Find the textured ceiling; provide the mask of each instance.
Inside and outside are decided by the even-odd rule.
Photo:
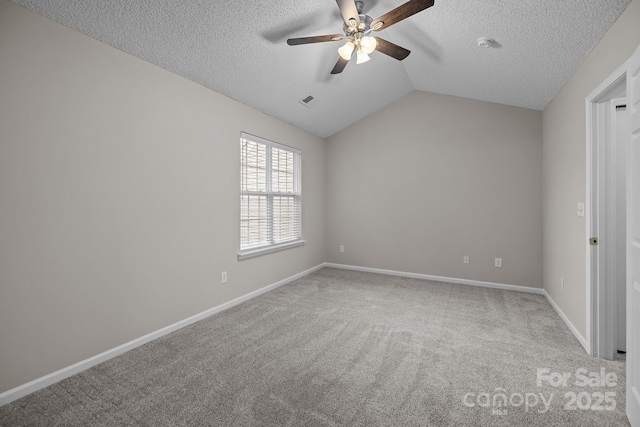
[[[331,75],[341,41],[288,47],[286,38],[341,33],[342,20],[335,0],[216,1],[189,0],[13,0],[18,3],[79,31],[322,137],[327,137],[415,89],[540,110],[544,108],[626,7],[630,0],[547,0],[525,1],[488,0],[435,0],[434,6],[376,34],[413,52],[401,63],[377,51],[368,63],[355,65],[355,56],[342,74]],[[401,4],[404,0],[365,0],[364,12],[374,19]],[[482,36],[496,39],[496,47],[478,48],[475,41]],[[311,93],[315,98],[311,109],[297,102]]]

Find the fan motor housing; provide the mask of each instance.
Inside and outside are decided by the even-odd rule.
[[[350,36],[356,33],[356,32],[360,33],[364,33],[370,31],[370,25],[373,20],[369,15],[360,14],[359,17],[361,23],[359,27],[354,29],[354,28],[350,27],[344,22],[343,27],[346,36]]]

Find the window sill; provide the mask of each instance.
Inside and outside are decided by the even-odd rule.
[[[256,257],[292,248],[304,245],[306,240],[296,240],[296,241],[284,243],[278,245],[260,248],[239,252],[237,256],[239,261]]]

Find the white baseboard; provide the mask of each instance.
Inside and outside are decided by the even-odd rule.
[[[454,278],[406,272],[373,268],[345,265],[341,264],[325,263],[325,266],[335,268],[359,271],[390,275],[403,277],[423,279],[435,281],[460,284],[506,290],[522,292],[544,295],[543,289],[537,288],[513,285],[479,281],[475,280]]]
[[[590,353],[589,348],[586,340],[560,308],[556,303],[546,291],[543,292],[550,304],[555,310],[568,327],[585,350],[589,355]]]
[[[471,280],[445,277],[414,273],[402,272],[398,271],[364,267],[346,265],[329,263],[325,263],[326,267],[368,272],[397,276],[430,280],[444,282],[461,284],[475,286],[485,287],[544,295],[548,301],[568,327],[573,334],[587,352],[589,354],[588,346],[586,341],[569,319],[545,290],[538,288],[528,287]]]
[[[182,328],[270,291],[322,268],[327,267],[414,278],[514,291],[544,295],[578,340],[588,353],[586,341],[551,297],[543,289],[528,287],[438,276],[381,269],[329,263],[324,263],[259,289],[158,330],[79,362],[0,394],[0,406],[5,405],[22,397],[90,368],[139,346]]]
[[[92,367],[137,347],[220,312],[263,294],[320,269],[326,265],[324,263],[244,295],[180,321],[160,329],[89,358],[44,376],[0,394],[0,407],[20,398]]]

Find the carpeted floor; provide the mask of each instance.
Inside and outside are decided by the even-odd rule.
[[[1,426],[73,425],[360,426],[561,426],[625,426],[624,362],[590,358],[543,296],[538,295],[325,268],[292,283],[157,340],[0,408]]]

